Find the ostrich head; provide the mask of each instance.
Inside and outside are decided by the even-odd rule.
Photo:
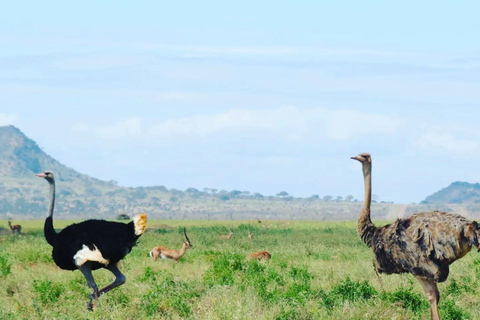
[[[352,157],[350,158],[356,160],[364,164],[371,163],[371,157],[369,153],[362,153],[354,157]]]
[[[46,171],[36,174],[36,176],[43,178],[50,182],[54,180],[54,176],[53,172],[49,171]]]

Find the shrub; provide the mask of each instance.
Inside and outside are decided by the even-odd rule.
[[[448,320],[464,320],[469,319],[471,318],[470,314],[469,314],[456,305],[454,301],[449,299],[444,299],[444,300],[440,302],[439,310],[441,319]]]
[[[213,261],[212,267],[207,270],[205,274],[204,281],[207,286],[222,285],[232,285],[235,281],[235,276],[236,272],[242,270],[243,268],[242,262],[244,258],[240,255],[227,253],[222,255]]]
[[[42,281],[34,280],[33,284],[35,292],[37,292],[39,296],[40,300],[43,305],[54,302],[58,301],[60,295],[64,292],[64,288],[61,284],[55,283],[49,280]]]
[[[1,255],[0,256],[0,277],[4,277],[11,273],[11,265],[8,261],[8,260],[7,256]]]
[[[390,293],[385,293],[382,298],[385,301],[392,303],[400,303],[402,307],[406,309],[411,311],[416,314],[424,311],[429,308],[429,303],[419,294],[412,291],[412,288],[408,288],[400,287],[395,290],[394,292]]]
[[[196,284],[178,281],[179,282],[174,281],[173,276],[168,272],[164,271],[158,273],[158,280],[161,284],[155,285],[154,289],[150,291],[142,297],[142,301],[141,303],[148,316],[157,316],[159,315],[168,316],[175,312],[181,317],[184,318],[190,316],[191,310],[192,300],[201,296],[202,291],[197,289]]]
[[[340,284],[332,289],[331,294],[336,295],[342,301],[350,301],[354,302],[358,301],[367,300],[377,295],[376,290],[370,285],[368,281],[360,282],[356,281],[352,281],[348,278]]]
[[[346,301],[355,302],[366,301],[374,297],[378,294],[376,290],[370,284],[368,281],[361,282],[357,281],[353,281],[348,278],[336,286],[328,293],[322,290],[318,293],[321,300],[321,304],[328,309],[331,309],[340,304]]]

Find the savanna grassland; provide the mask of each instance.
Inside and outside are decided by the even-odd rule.
[[[127,280],[125,284],[101,297],[93,313],[85,310],[89,290],[81,273],[60,270],[51,259],[51,248],[43,237],[43,221],[15,221],[23,226],[23,236],[13,236],[4,229],[0,236],[0,319],[271,319],[429,319],[429,306],[418,283],[409,275],[377,276],[372,265],[373,253],[358,239],[354,222],[279,222],[265,221],[261,223],[194,221],[149,221],[149,229],[140,239],[138,245],[119,265]],[[452,265],[450,278],[440,286],[441,295],[440,310],[442,319],[480,319],[480,257],[475,251]],[[152,261],[147,254],[155,244],[179,249],[183,240],[183,226],[187,227],[188,233],[194,247],[177,263],[167,260]],[[273,255],[269,262],[244,261],[246,254],[265,249]],[[94,271],[95,281],[101,288],[112,281],[113,275],[105,270]],[[216,236],[228,233],[227,226],[231,226],[235,235],[229,240],[219,240]],[[59,220],[54,223],[58,229],[72,222]],[[249,240],[247,236],[249,229],[255,237]],[[0,221],[0,225],[6,225],[6,221]]]

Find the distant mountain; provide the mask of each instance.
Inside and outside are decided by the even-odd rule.
[[[76,171],[61,164],[41,150],[37,143],[29,138],[17,128],[13,126],[0,126],[0,177],[33,178],[35,174],[45,170],[52,170],[58,176],[60,181],[91,183],[101,184],[105,184],[106,182],[81,174]]]
[[[424,203],[433,204],[456,204],[469,205],[476,204],[480,203],[480,183],[471,184],[473,183],[463,182],[458,181],[451,184],[447,187],[442,189],[435,193],[427,197],[424,201]]]

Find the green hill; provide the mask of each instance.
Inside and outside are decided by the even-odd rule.
[[[463,182],[458,181],[451,184],[447,187],[442,189],[435,193],[427,197],[424,202],[431,204],[459,204],[468,205],[473,204],[480,203],[480,183],[471,184],[473,183]]]

